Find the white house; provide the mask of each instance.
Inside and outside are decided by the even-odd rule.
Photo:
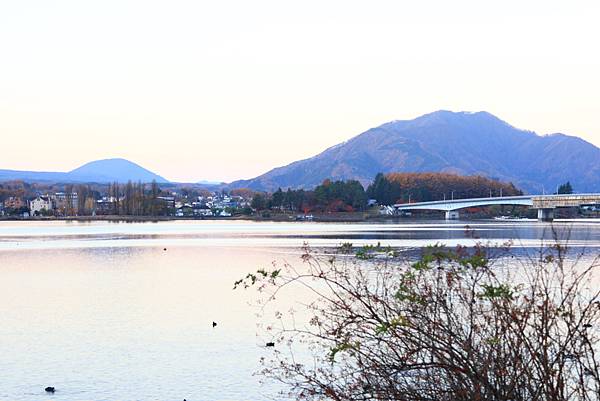
[[[33,215],[40,214],[43,210],[46,212],[52,210],[52,203],[51,199],[47,196],[38,196],[29,202],[30,213],[33,217]]]

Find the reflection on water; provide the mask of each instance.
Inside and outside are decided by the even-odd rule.
[[[0,365],[1,379],[0,400],[40,400],[45,386],[52,385],[58,389],[56,397],[62,400],[220,400],[262,400],[265,392],[252,375],[259,359],[267,350],[260,346],[265,340],[256,337],[255,318],[247,301],[252,292],[232,291],[232,283],[250,270],[267,265],[280,255],[266,251],[232,250],[215,247],[200,249],[185,247],[154,248],[150,247],[106,248],[4,252],[0,272]],[[213,320],[219,324],[213,329]]]
[[[358,245],[383,241],[388,245],[402,247],[419,247],[442,240],[449,245],[468,242],[465,231],[472,230],[482,239],[498,242],[516,238],[521,246],[538,246],[541,238],[551,238],[551,226],[547,223],[540,223],[534,220],[511,222],[481,222],[411,221],[401,220],[400,223],[377,224],[339,223],[286,223],[230,221],[183,221],[152,223],[60,222],[0,222],[0,250],[23,249],[122,247],[158,246],[163,245],[193,246],[276,247],[297,247],[308,241],[315,246],[334,246],[346,240]],[[556,224],[572,231],[572,240],[581,245],[598,246],[600,242],[600,220],[589,220],[558,221]]]
[[[331,246],[347,240],[356,244],[379,242],[387,245],[413,247],[438,241],[450,244],[472,241],[465,238],[465,222],[406,222],[391,224],[252,223],[228,222],[168,222],[151,224],[1,222],[0,230],[0,400],[46,400],[43,389],[50,384],[58,389],[53,398],[66,400],[263,400],[276,393],[273,387],[261,387],[252,373],[257,370],[259,358],[272,350],[263,346],[267,339],[256,336],[256,318],[248,302],[253,295],[251,291],[232,291],[232,283],[249,271],[268,266],[275,258],[297,263],[301,244],[306,241],[315,246]],[[550,237],[549,225],[535,222],[470,223],[480,237],[497,241],[516,237],[523,246],[536,246],[542,236]],[[572,230],[571,238],[574,243],[596,248],[600,243],[600,224],[596,222],[563,223]]]

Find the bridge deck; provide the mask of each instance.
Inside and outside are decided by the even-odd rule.
[[[494,205],[518,205],[533,206],[533,196],[528,195],[526,196],[496,197],[488,198],[478,198],[462,199],[422,202],[415,203],[397,204],[393,207],[398,210],[432,210],[451,211],[471,207]]]
[[[395,210],[429,210],[452,211],[472,207],[477,207],[495,205],[517,205],[530,206],[536,209],[550,209],[560,207],[569,207],[592,204],[600,204],[600,194],[594,193],[589,194],[548,195],[530,195],[499,197],[459,199],[424,202],[399,204],[394,205]]]

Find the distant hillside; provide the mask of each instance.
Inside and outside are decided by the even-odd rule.
[[[25,171],[16,170],[0,169],[0,182],[14,180],[19,180],[35,182],[71,182],[68,177],[68,173],[60,172],[47,172]]]
[[[155,180],[161,183],[166,183],[170,181],[134,163],[124,159],[117,159],[95,160],[69,172],[41,172],[9,170],[0,170],[0,181],[17,180],[47,182],[91,182],[104,183],[116,181],[123,182],[130,180],[134,181],[149,182]]]
[[[558,184],[570,181],[576,191],[600,191],[600,149],[580,138],[559,134],[540,136],[532,132],[518,129],[486,112],[469,113],[463,112],[437,111],[411,120],[390,122],[369,130],[341,144],[334,146],[311,158],[295,162],[283,167],[276,168],[254,179],[237,181],[230,184],[232,188],[246,187],[258,190],[274,190],[279,187],[312,188],[326,178],[337,179],[358,179],[366,186],[378,172],[446,172],[464,175],[480,175],[513,183],[518,187],[530,193],[541,192],[543,186],[547,192],[554,191]]]

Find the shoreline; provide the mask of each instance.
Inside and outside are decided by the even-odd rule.
[[[372,221],[380,221],[391,220],[401,218],[398,216],[376,216],[365,213],[333,213],[331,214],[315,215],[312,220],[297,219],[295,215],[273,215],[269,217],[243,215],[227,217],[187,217],[165,216],[129,216],[113,215],[91,216],[74,216],[66,217],[44,216],[27,217],[9,216],[0,216],[0,221],[71,221],[84,222],[101,221],[124,222],[150,222],[173,221],[223,221],[232,220],[255,221],[292,222],[305,222],[309,221],[324,222],[349,222]]]
[[[256,216],[207,217],[187,217],[165,216],[119,216],[115,215],[97,216],[49,217],[30,217],[0,216],[0,222],[8,221],[41,222],[63,221],[68,222],[95,222],[99,221],[120,223],[154,223],[172,221],[238,221],[261,222],[286,222],[303,223],[307,222],[336,223],[384,222],[405,220],[410,221],[420,220],[424,221],[441,220],[444,218],[436,215],[422,215],[417,218],[385,215],[370,215],[366,213],[334,213],[330,214],[316,214],[311,220],[297,219],[295,215],[276,215],[268,217]],[[492,216],[471,215],[473,216],[461,216],[460,221],[494,220]],[[599,217],[591,216],[578,216],[569,217],[565,216],[566,219],[589,220],[597,219]],[[514,221],[510,219],[506,221]]]

